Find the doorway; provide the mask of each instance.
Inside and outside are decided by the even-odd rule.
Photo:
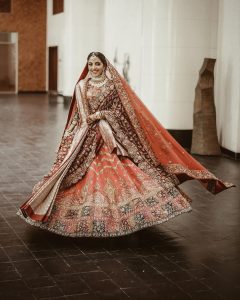
[[[58,47],[56,46],[52,47],[49,47],[49,57],[48,76],[48,90],[50,94],[57,94],[58,92],[58,52]]]
[[[17,93],[18,91],[18,33],[14,32],[0,32],[0,93]]]

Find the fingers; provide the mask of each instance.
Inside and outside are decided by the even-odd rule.
[[[95,120],[95,116],[93,115],[91,115],[87,117],[87,123],[90,124],[94,122]]]
[[[95,120],[90,116],[87,118],[87,123],[88,125],[92,124]]]
[[[101,113],[99,112],[97,112],[93,114],[88,116],[87,119],[87,124],[90,124],[96,121],[101,119]]]

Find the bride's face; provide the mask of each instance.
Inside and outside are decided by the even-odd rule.
[[[92,56],[88,61],[88,68],[92,77],[96,77],[100,76],[103,72],[104,68],[104,66],[100,59],[98,57],[94,56]]]

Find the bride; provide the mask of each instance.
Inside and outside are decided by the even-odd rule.
[[[18,214],[30,224],[43,228],[58,234],[75,237],[80,236],[88,236],[101,237],[126,235],[143,228],[164,222],[176,216],[191,210],[190,200],[177,185],[187,180],[194,179],[199,180],[205,188],[215,194],[234,185],[220,180],[207,170],[182,148],[158,122],[102,53],[98,52],[93,52],[88,55],[86,65],[75,88],[66,125],[58,151],[56,159],[49,173],[35,186],[29,199],[20,207]]]

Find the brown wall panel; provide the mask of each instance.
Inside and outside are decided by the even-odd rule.
[[[39,0],[35,1],[29,0],[12,0],[11,13],[0,13],[0,32],[18,32],[19,43],[18,44],[18,87],[19,91],[46,91],[46,0]]]
[[[53,0],[53,14],[57,14],[63,12],[64,10],[64,0]]]

